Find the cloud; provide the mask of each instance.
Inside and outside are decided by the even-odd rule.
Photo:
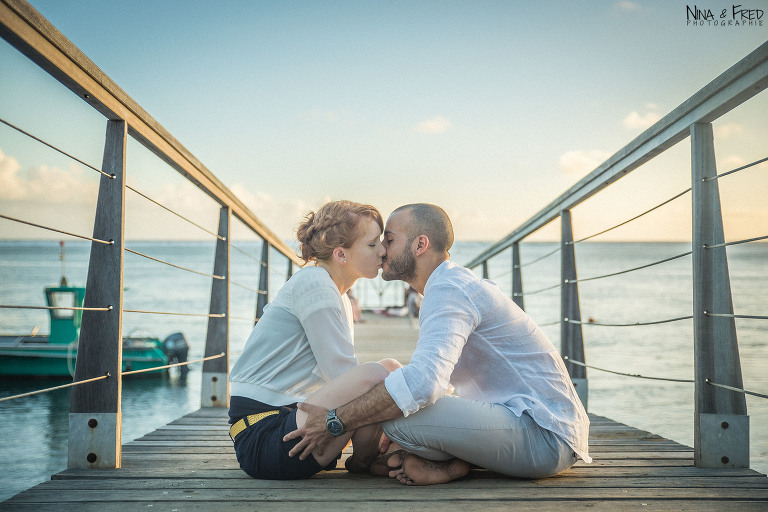
[[[624,118],[623,123],[624,127],[631,130],[640,129],[644,130],[651,126],[661,119],[661,115],[657,113],[658,105],[650,103],[645,106],[646,112],[642,114],[636,111],[633,111]]]
[[[16,159],[7,155],[0,148],[0,199],[17,200],[22,200],[27,194],[24,183],[19,174],[21,167]]]
[[[740,134],[744,132],[744,127],[736,123],[730,122],[716,127],[715,132],[715,136],[718,138],[724,138],[722,139],[730,138],[731,136]]]
[[[438,116],[431,119],[424,120],[420,122],[413,128],[415,132],[432,134],[443,133],[452,127],[452,126],[449,120],[440,116]]]
[[[610,153],[600,150],[592,149],[594,150],[577,150],[567,152],[560,156],[558,163],[560,168],[565,174],[573,176],[583,176],[590,172],[610,157]]]
[[[98,177],[94,174],[84,172],[83,168],[72,162],[67,170],[42,164],[23,173],[17,159],[5,154],[0,148],[0,199],[12,201],[44,201],[48,203],[64,203],[81,204],[95,201],[98,191]]]
[[[614,4],[615,6],[616,7],[622,10],[628,11],[632,11],[639,10],[640,6],[637,4],[633,2],[625,0],[623,0]]]
[[[314,203],[295,198],[284,200],[277,199],[270,195],[262,192],[253,193],[242,184],[236,183],[230,187],[231,191],[267,226],[283,240],[292,240],[295,234],[295,230],[308,212],[315,210],[332,199],[327,196],[320,198]]]
[[[718,172],[724,172],[732,170],[736,168],[742,167],[748,163],[745,159],[737,155],[730,155],[718,160]]]

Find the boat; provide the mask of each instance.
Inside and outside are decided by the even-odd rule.
[[[45,287],[44,292],[48,307],[50,327],[49,335],[38,335],[36,327],[30,334],[14,335],[0,335],[0,377],[74,377],[75,366],[83,310],[71,309],[54,309],[83,307],[86,288],[68,285],[63,269],[60,285]],[[161,340],[153,336],[123,337],[122,356],[122,371],[146,370],[174,363],[186,362],[189,346],[183,334],[178,331]],[[167,373],[167,369],[139,373],[138,375],[161,375]],[[185,376],[188,370],[187,364],[180,366],[181,375]],[[61,242],[62,252],[62,263],[64,260],[64,246]]]

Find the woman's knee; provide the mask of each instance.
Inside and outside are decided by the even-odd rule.
[[[390,369],[392,363],[387,361],[392,361],[397,362],[394,360],[382,360],[387,363],[381,361],[377,362],[371,362],[363,363],[358,366],[358,377],[363,381],[359,383],[365,387],[372,388],[384,381],[389,374],[394,369]]]
[[[390,373],[404,366],[401,363],[395,359],[391,358],[386,358],[377,362],[383,367]]]

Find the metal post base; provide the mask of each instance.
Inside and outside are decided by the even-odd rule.
[[[121,467],[121,412],[116,413],[69,413],[68,469],[115,469]]]
[[[202,376],[201,391],[201,407],[228,407],[229,388],[228,375],[225,373],[211,372],[203,372]]]
[[[695,466],[705,468],[749,468],[749,416],[743,415],[709,414],[700,414],[698,419],[699,433],[698,446],[695,447],[696,457]]]

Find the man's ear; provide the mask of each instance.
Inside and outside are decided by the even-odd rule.
[[[415,247],[414,248],[414,255],[419,256],[424,253],[425,253],[429,246],[429,238],[425,235],[420,235],[414,239],[414,243]]]
[[[337,247],[332,251],[332,256],[335,261],[340,264],[346,264],[347,260],[347,258],[343,248],[341,247]]]

